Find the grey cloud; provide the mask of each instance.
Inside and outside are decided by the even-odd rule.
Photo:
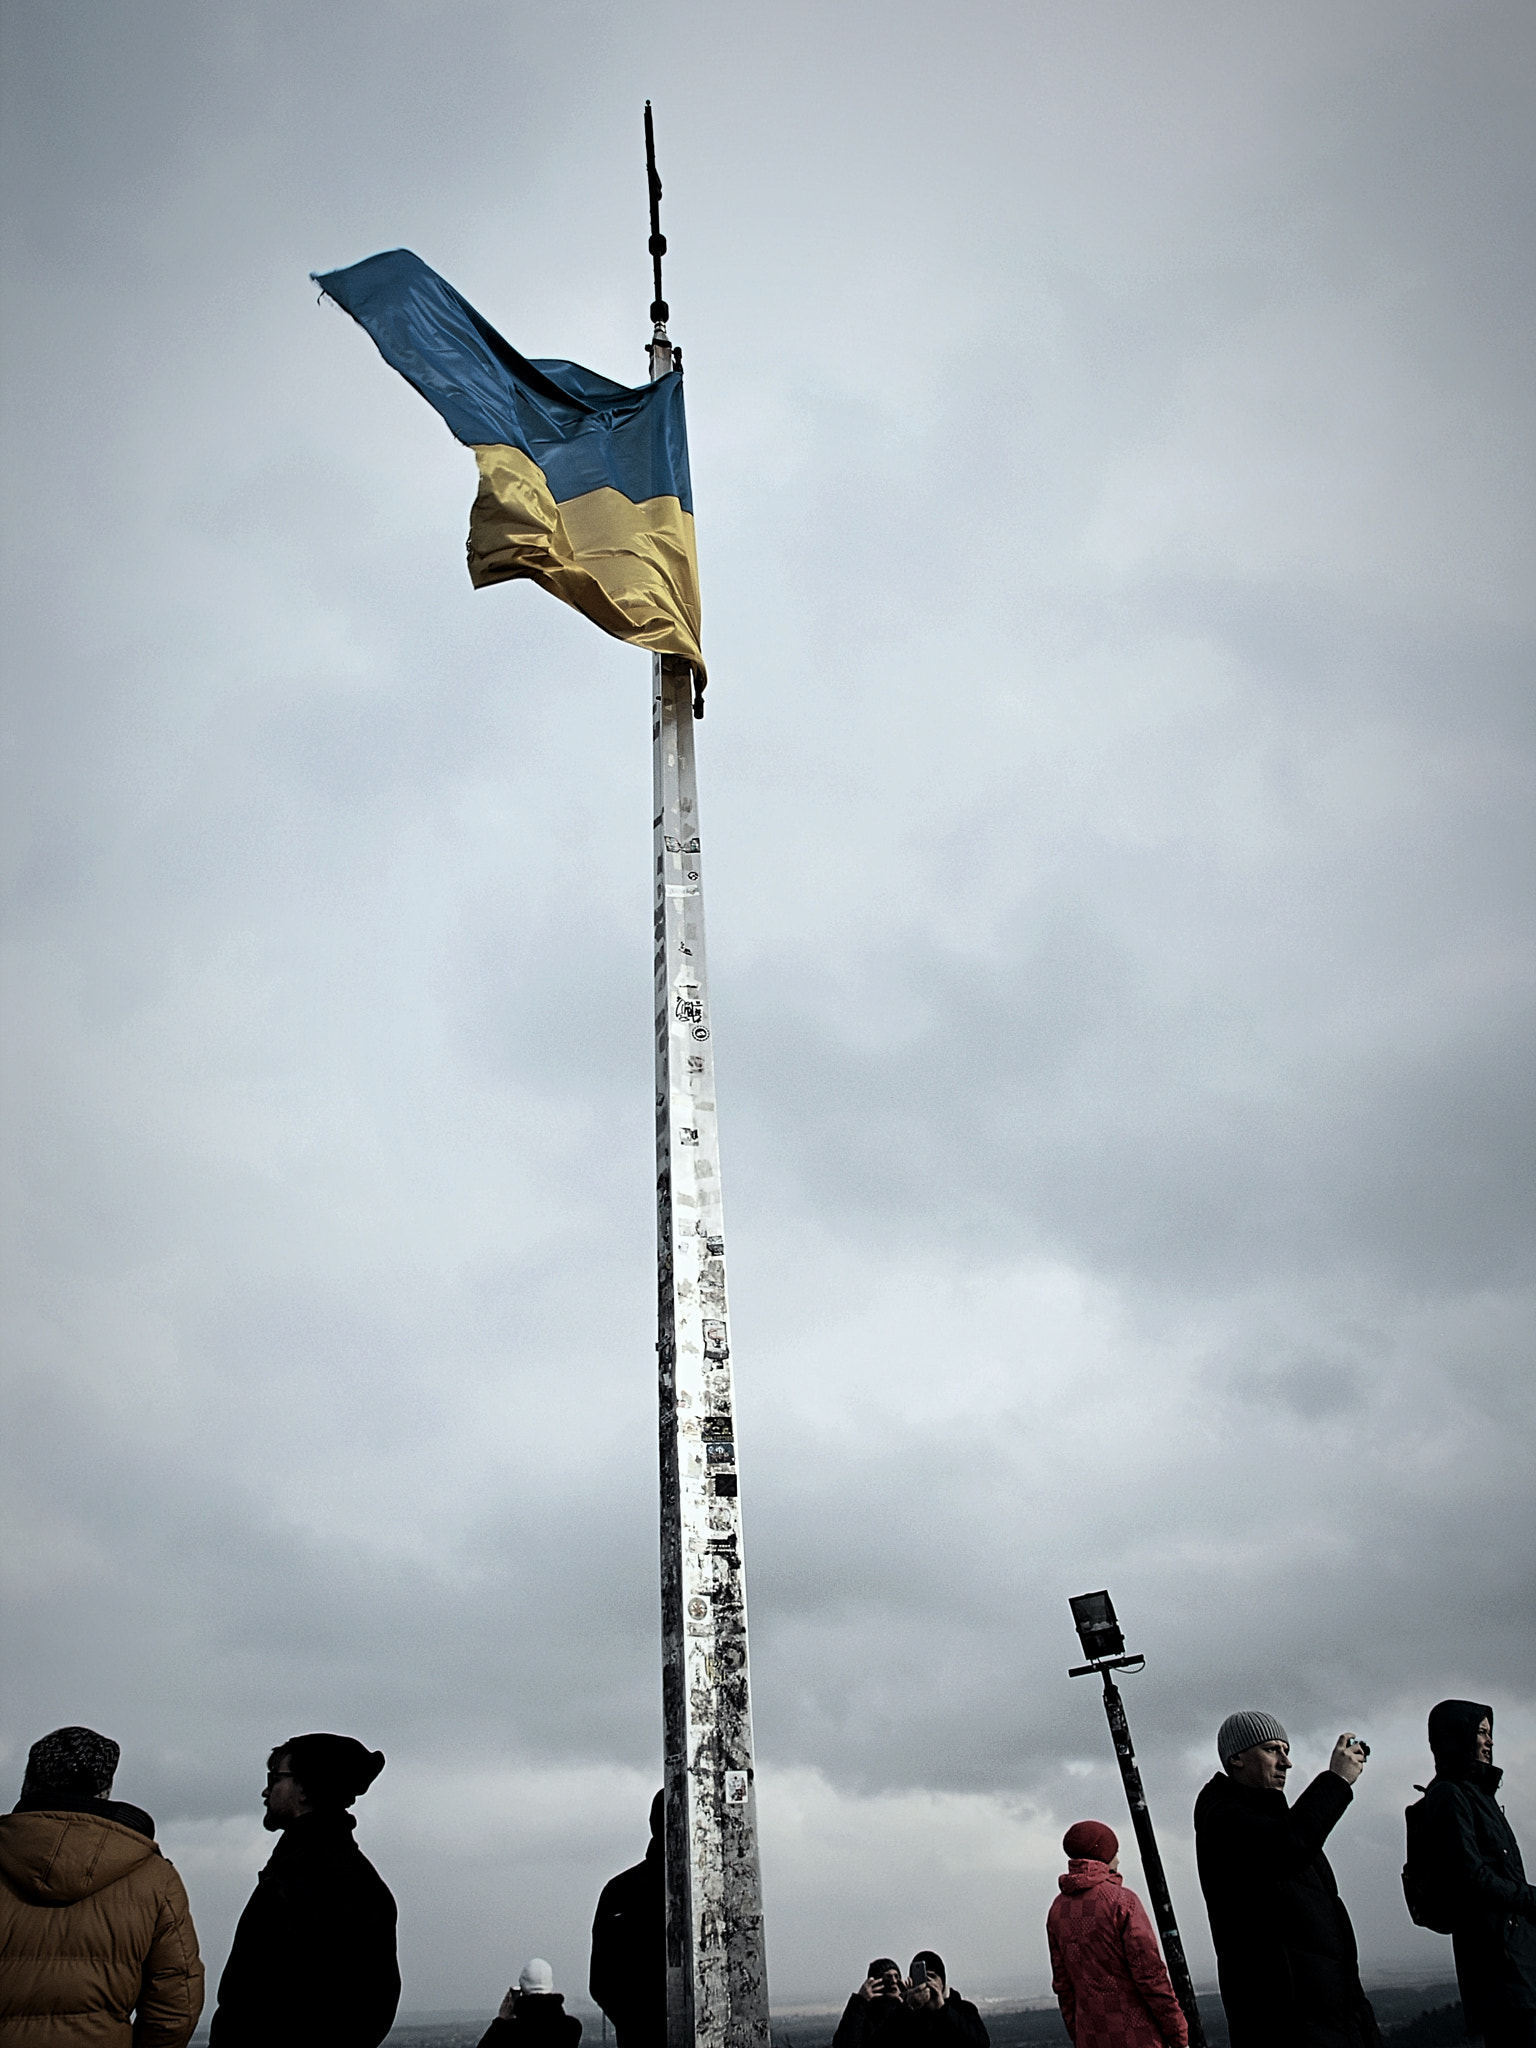
[[[1265,1700],[1313,1741],[1353,1716],[1397,1742],[1338,1859],[1373,1961],[1412,1960],[1392,1846],[1429,1699],[1474,1685],[1529,1739],[1530,959],[1529,16],[1516,6],[1295,5],[1269,15],[1098,5],[1072,11],[792,9],[770,13],[144,7],[103,18],[12,6],[6,23],[6,1307],[16,1503],[3,1738],[13,1761],[43,1723],[98,1718],[130,1746],[138,1790],[199,1857],[214,1959],[249,1871],[225,1849],[267,1743],[304,1720],[355,1724],[392,1756],[380,1830],[405,1910],[416,2004],[454,2004],[502,1976],[500,1946],[557,1900],[574,1967],[596,1885],[633,1852],[658,1748],[644,665],[528,589],[470,594],[461,567],[470,460],[306,282],[309,269],[412,244],[528,348],[639,375],[648,287],[635,130],[647,93],[661,115],[672,299],[686,352],[713,687],[701,743],[758,1721],[768,1823],[808,1801],[806,1859],[774,1837],[777,1990],[827,1989],[899,1870],[932,1871],[922,1801],[980,1800],[1023,1861],[945,1880],[971,1980],[1040,1987],[1018,1933],[1048,1896],[1049,1821],[1116,1800],[1092,1688],[1069,1683],[1068,1593],[1108,1582],[1150,1663],[1130,1702],[1186,1920],[1201,1944],[1184,1819],[1224,1712]],[[876,1829],[884,1869],[818,1870],[822,1826]],[[471,1824],[496,1785],[501,1838]]]
[[[894,980],[893,1006],[930,1019],[917,1043],[880,1054],[848,1046],[829,1017],[779,1016],[741,1055],[764,1150],[789,1164],[806,1200],[881,1233],[923,1228],[967,1240],[1072,1247],[1107,1269],[1222,1286],[1283,1272],[1362,1269],[1414,1286],[1518,1284],[1529,1277],[1531,1107],[1528,1030],[1523,1019],[1467,1023],[1412,1056],[1333,1050],[1301,1042],[1269,1049],[1266,1075],[1239,1082],[1206,1059],[1236,1020],[1156,1003],[1125,953],[1104,934],[1063,923],[996,963],[947,959],[914,941],[897,960],[869,964],[875,987]],[[799,963],[766,973],[756,1015],[773,1019],[772,992],[814,980]]]

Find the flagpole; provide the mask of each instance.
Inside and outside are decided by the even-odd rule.
[[[705,945],[691,666],[677,657],[653,654],[654,882],[660,1510],[663,1667],[668,2048],[770,2048],[747,1646],[747,1623],[710,1005]],[[650,102],[645,113],[654,290],[648,351],[652,382],[682,366],[667,333],[668,309],[661,287],[660,181],[656,171]]]

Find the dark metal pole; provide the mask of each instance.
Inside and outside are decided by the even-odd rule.
[[[1190,2048],[1206,2048],[1201,2017],[1137,1763],[1122,1697],[1107,1668],[1101,1667],[1105,1710],[1131,1814],[1150,1902],[1173,1989],[1188,2023]]]

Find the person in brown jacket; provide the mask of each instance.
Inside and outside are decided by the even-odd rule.
[[[55,1730],[32,1746],[18,1806],[0,1820],[0,2044],[25,2043],[27,2048],[184,2048],[197,2023],[203,2003],[203,1969],[183,1881],[154,1843],[154,1822],[142,1809],[109,1798],[120,1755],[119,1744],[84,1727]]]

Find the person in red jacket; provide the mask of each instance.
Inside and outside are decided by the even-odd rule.
[[[1069,1863],[1046,1921],[1055,1992],[1073,2048],[1188,2048],[1188,2024],[1176,1999],[1150,1921],[1138,1897],[1123,1886],[1119,1871],[1118,1838],[1105,1823],[1089,1820],[1073,1824],[1062,1839]]]

